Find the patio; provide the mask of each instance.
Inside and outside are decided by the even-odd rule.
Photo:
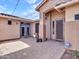
[[[19,40],[10,41],[6,42],[0,44],[0,51],[1,51],[0,55],[0,59],[60,59],[60,58],[64,52],[64,46],[62,45],[65,45],[61,42],[59,42],[51,40],[45,42],[39,43],[41,42],[37,43],[35,39],[30,37],[31,38],[22,38]]]

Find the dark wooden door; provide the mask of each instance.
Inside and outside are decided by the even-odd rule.
[[[39,23],[36,23],[35,26],[35,33],[39,33]]]
[[[63,20],[57,20],[56,23],[56,39],[63,40]]]
[[[29,27],[27,27],[27,34],[29,37]]]
[[[22,36],[24,36],[24,27],[22,27]]]

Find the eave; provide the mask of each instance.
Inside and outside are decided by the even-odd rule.
[[[77,3],[79,3],[79,0],[75,0],[77,1],[73,1],[67,2],[65,3],[55,7],[55,9],[59,9],[62,8],[73,5]]]
[[[7,19],[8,21],[8,19],[10,20],[14,20],[22,22],[33,22],[33,20],[21,18],[17,18],[6,16],[1,16],[0,14],[0,18]]]
[[[36,11],[39,11],[39,8],[43,6],[48,0],[44,0],[36,7]]]

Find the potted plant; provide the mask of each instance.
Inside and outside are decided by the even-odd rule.
[[[79,51],[75,51],[74,56],[77,58],[75,59],[79,59]]]

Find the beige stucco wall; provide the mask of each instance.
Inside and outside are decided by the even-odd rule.
[[[71,50],[75,50],[78,49],[79,51],[79,44],[78,46],[79,42],[79,21],[71,21],[73,22],[69,22],[65,23],[65,40],[66,42],[70,42],[71,44],[70,50],[71,48]]]
[[[50,13],[49,13],[46,15],[47,19],[45,19],[46,31],[46,38],[49,39],[50,39]]]
[[[77,4],[67,7],[66,8],[65,12],[66,10],[65,18],[66,16],[65,21],[65,41],[69,41],[72,45],[70,49],[75,50],[77,48],[79,51],[79,45],[78,47],[79,39],[79,21],[77,20],[75,20],[75,14],[79,14],[79,4]]]
[[[35,32],[35,23],[33,22],[34,23],[30,23],[30,32],[31,36],[33,36]]]
[[[43,13],[40,13],[40,17],[39,26],[39,38],[42,38],[44,42],[45,38],[45,34],[44,36],[45,32],[44,34],[45,29],[44,31],[45,22],[44,17],[45,17]]]
[[[30,25],[30,34],[33,38],[33,36],[35,33],[35,27],[36,23],[39,23],[39,19],[38,21],[31,22]]]
[[[8,25],[8,20],[4,19],[1,19],[0,17],[0,41],[3,40],[11,39],[20,38],[20,23],[21,22],[17,21],[12,20],[12,25]]]
[[[75,21],[75,14],[79,14],[79,4],[76,4],[68,7],[66,7],[65,12],[66,10],[65,15],[66,20],[64,21],[68,22],[71,21],[69,22],[74,21]]]

